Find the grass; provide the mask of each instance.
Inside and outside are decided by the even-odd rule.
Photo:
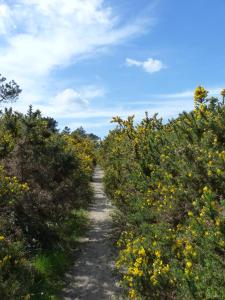
[[[71,264],[74,257],[73,249],[75,249],[78,240],[85,232],[89,223],[88,218],[87,212],[82,209],[77,210],[72,210],[70,217],[65,222],[59,226],[58,230],[60,238],[63,242],[59,245],[56,246],[56,249],[49,251],[38,253],[32,260],[32,265],[37,275],[31,293],[31,299],[38,300],[56,300],[61,299],[59,295],[63,288],[65,284],[64,276],[66,271],[68,270]]]

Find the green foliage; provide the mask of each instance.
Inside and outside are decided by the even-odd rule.
[[[41,111],[34,111],[31,106],[25,115],[7,109],[0,116],[0,229],[0,299],[50,299],[62,286],[60,279],[66,268],[76,241],[84,228],[87,221],[84,210],[92,199],[92,190],[89,183],[94,167],[94,159],[95,143],[87,137],[82,137],[66,133],[60,133],[57,129],[55,119],[42,117]]]
[[[68,256],[65,251],[61,250],[55,250],[57,251],[52,250],[51,252],[43,254],[38,254],[33,260],[32,265],[37,272],[35,285],[34,284],[30,294],[32,299],[40,299],[44,300],[51,299],[51,296],[57,293],[60,293],[64,283],[61,278],[65,271],[68,267],[70,263]]]
[[[31,271],[31,267],[27,258],[27,252],[23,233],[20,228],[16,224],[16,218],[13,209],[16,202],[21,196],[27,188],[27,184],[20,184],[15,176],[12,178],[7,176],[2,167],[0,169],[0,200],[1,198],[0,205],[0,299],[18,299],[21,293],[26,294],[33,283],[33,274]]]
[[[121,283],[127,291],[130,299],[225,299],[225,290],[224,286],[225,278],[224,264],[225,260],[225,123],[225,107],[216,98],[206,99],[207,92],[202,88],[196,94],[195,100],[200,100],[195,110],[189,113],[183,113],[177,118],[165,124],[156,115],[151,118],[147,115],[141,123],[135,126],[133,116],[124,121],[118,117],[113,119],[119,124],[108,136],[102,144],[101,151],[101,162],[105,170],[105,183],[107,192],[120,212],[117,224],[120,235],[118,241],[120,252],[117,262],[117,266],[121,273]]]

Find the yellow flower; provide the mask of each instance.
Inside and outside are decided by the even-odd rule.
[[[11,257],[12,256],[8,255],[3,258],[3,262],[7,262],[6,261],[11,259]]]
[[[217,175],[221,175],[222,174],[222,170],[221,170],[217,168],[216,171]]]
[[[134,289],[132,289],[129,291],[129,295],[130,299],[135,299],[136,295],[136,293]]]
[[[21,186],[23,190],[28,191],[29,189],[29,187],[27,183],[22,184]]]
[[[224,247],[225,243],[224,240],[220,240],[219,243],[220,246]]]
[[[216,218],[215,222],[216,226],[220,226],[220,219],[218,218]]]
[[[211,161],[209,161],[208,164],[208,166],[212,166],[213,162]]]
[[[190,269],[192,266],[192,262],[191,261],[187,261],[186,264],[187,269]]]
[[[206,192],[204,193],[209,192],[209,189],[206,185],[203,189],[203,192]]]
[[[221,92],[221,96],[225,97],[225,89],[222,89]]]
[[[188,210],[188,215],[189,217],[193,217],[193,212],[189,211]]]
[[[195,91],[194,98],[195,102],[203,103],[202,102],[204,101],[208,94],[208,91],[203,88],[205,87],[199,86],[198,86]]]
[[[176,245],[179,246],[183,245],[182,244],[182,240],[181,239],[177,239],[176,241]]]
[[[162,271],[166,273],[169,272],[170,268],[168,264],[164,266],[162,270],[164,270]]]
[[[203,217],[205,215],[205,211],[202,209],[200,213],[200,217]]]
[[[157,285],[158,281],[157,282],[156,276],[154,273],[150,278],[150,279],[153,284],[153,285]]]
[[[136,259],[135,266],[140,266],[142,264],[143,258],[141,257],[139,257]]]
[[[0,241],[2,241],[6,238],[5,237],[1,235],[0,237]]]
[[[161,254],[159,250],[156,250],[155,252],[155,256],[158,258],[162,257],[161,256]]]
[[[193,245],[187,244],[185,248],[187,251],[191,251],[192,250],[192,246]]]
[[[139,269],[136,267],[132,269],[132,274],[135,276],[140,276],[140,278],[143,274],[143,271]]]

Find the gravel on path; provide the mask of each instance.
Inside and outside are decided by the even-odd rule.
[[[90,220],[90,229],[87,233],[87,235],[83,240],[79,247],[80,249],[78,257],[70,273],[69,272],[66,276],[69,282],[69,286],[63,290],[63,299],[68,300],[117,300],[121,298],[117,295],[119,290],[116,284],[116,280],[113,274],[114,264],[114,259],[112,253],[112,249],[109,238],[112,226],[112,221],[110,215],[113,209],[104,192],[102,180],[104,175],[100,167],[96,167],[92,184],[94,191],[95,198],[93,203],[90,208],[89,214]]]

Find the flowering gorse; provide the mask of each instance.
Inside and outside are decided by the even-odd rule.
[[[147,115],[143,121],[135,126],[133,117],[124,121],[118,117],[113,120],[118,123],[117,128],[110,133],[103,143],[101,151],[102,163],[105,170],[105,181],[107,192],[112,199],[118,210],[118,244],[119,252],[117,267],[121,274],[121,284],[127,291],[130,299],[224,299],[225,289],[223,284],[225,277],[224,267],[225,251],[225,121],[225,108],[223,104],[214,98],[205,101],[208,93],[203,87],[197,87],[195,94],[196,109],[189,113],[183,113],[177,118],[164,125],[156,115],[151,118]]]

